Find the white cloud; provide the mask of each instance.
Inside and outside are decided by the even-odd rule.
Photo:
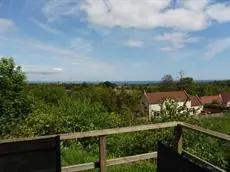
[[[79,59],[86,60],[88,59],[84,52],[82,52],[78,49],[79,50],[72,49],[67,45],[68,46],[63,46],[57,45],[50,43],[45,42],[32,39],[18,38],[10,38],[6,37],[2,36],[4,37],[0,37],[0,43],[3,42],[5,43],[1,45],[4,47],[2,48],[9,49],[7,48],[11,45],[12,49],[11,47],[12,54],[13,53],[15,49],[16,52],[14,54],[24,54],[35,56],[43,56],[43,57],[60,59],[73,60]]]
[[[114,0],[107,0],[106,3],[102,0],[87,0],[87,2],[80,6],[87,14],[87,17],[90,22],[101,25],[112,27],[118,26],[126,28],[130,27],[139,28],[153,28],[162,27],[177,28],[187,30],[200,30],[205,28],[208,24],[204,13],[202,8],[198,4],[196,8],[195,4],[190,8],[181,7],[174,9],[170,8],[171,0],[165,0],[160,1],[144,0],[141,1],[137,0],[128,0],[124,1]],[[199,4],[195,1],[192,3]]]
[[[171,47],[167,46],[169,47],[164,47],[160,48],[161,51],[170,52],[170,51],[174,51],[176,49],[173,47]]]
[[[161,48],[162,51],[172,51],[180,49],[184,47],[185,47],[186,44],[191,43],[195,43],[201,40],[201,38],[197,37],[193,37],[187,34],[188,33],[178,32],[171,32],[169,33],[165,33],[161,35],[154,37],[155,42],[156,41],[160,41],[165,42],[168,46]]]
[[[55,35],[59,35],[63,33],[57,29],[53,28],[52,28],[49,26],[37,20],[32,18],[31,21],[36,25],[42,29],[50,33]]]
[[[80,11],[79,10],[79,1],[77,0],[47,0],[45,4],[41,10],[42,14],[47,17],[48,21],[52,22],[57,20],[61,17],[68,16],[78,16]]]
[[[0,42],[4,42],[2,49],[4,49],[6,53],[4,54],[10,54],[8,55],[13,56],[18,64],[25,64],[26,61],[27,66],[23,65],[24,69],[28,76],[28,79],[33,81],[42,80],[65,80],[69,81],[90,80],[109,80],[111,77],[116,78],[117,67],[112,63],[102,60],[95,59],[87,56],[79,50],[69,48],[69,45],[63,46],[59,46],[49,43],[35,40],[19,38],[14,38],[0,37]],[[56,66],[46,66],[51,63]],[[33,62],[37,60],[39,64]],[[11,46],[13,48],[6,49]],[[0,51],[1,54],[1,48]]]
[[[61,68],[53,68],[54,71],[59,71],[60,72],[64,70]]]
[[[15,24],[12,20],[1,18],[0,19],[0,34],[4,34],[14,31],[16,29],[16,25]]]
[[[58,74],[64,71],[63,70],[62,68],[58,68],[46,67],[35,65],[22,65],[23,70],[26,74],[31,75],[49,75]]]
[[[86,53],[91,52],[93,49],[93,47],[90,42],[84,39],[80,38],[73,38],[70,42],[70,47],[71,49],[79,52]]]
[[[189,31],[198,31],[206,28],[215,20],[219,22],[230,22],[229,15],[229,5],[224,3],[216,3],[216,1],[210,0],[136,0],[78,0],[80,1],[72,0],[47,0],[42,9],[42,13],[47,17],[48,21],[56,21],[63,17],[73,17],[78,18],[81,20],[87,20],[91,23],[108,27],[134,28],[141,29],[149,29],[165,27],[166,28],[174,28]],[[84,13],[84,15],[80,14]]]
[[[219,39],[207,45],[206,48],[205,56],[208,58],[213,58],[217,55],[225,50],[230,49],[230,37],[225,38]]]
[[[139,40],[130,39],[126,41],[124,45],[130,47],[142,47],[144,43],[143,41]]]
[[[207,13],[211,19],[215,20],[220,23],[229,22],[230,22],[230,4],[222,4],[218,3],[220,4],[214,4],[208,7],[207,12]]]
[[[191,0],[177,0],[178,4],[182,6],[181,7],[188,9],[195,10],[202,10],[206,8],[206,7],[210,2],[210,0],[201,0],[197,1]]]

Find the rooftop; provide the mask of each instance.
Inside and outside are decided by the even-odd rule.
[[[186,91],[173,91],[171,92],[159,92],[145,93],[146,96],[148,100],[149,105],[150,104],[158,104],[164,99],[173,99],[175,100],[184,102],[185,101],[190,100],[190,96],[188,95]]]

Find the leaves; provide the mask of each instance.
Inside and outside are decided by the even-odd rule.
[[[6,135],[10,133],[11,128],[12,128],[16,125],[18,121],[23,120],[31,110],[31,105],[32,103],[29,97],[26,92],[27,89],[26,86],[25,76],[20,66],[16,66],[16,65],[13,59],[5,57],[0,59],[0,135]]]

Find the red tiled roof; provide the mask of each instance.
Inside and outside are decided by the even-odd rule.
[[[221,93],[222,100],[223,104],[226,104],[229,100],[230,102],[230,93]]]
[[[190,98],[188,94],[187,95],[186,91],[174,91],[172,92],[161,92],[149,93],[145,93],[146,97],[147,95],[148,103],[151,104],[158,104],[160,103],[162,99],[173,99],[179,101],[184,101],[182,102],[189,100],[190,100]]]
[[[199,97],[197,96],[192,96],[191,99],[191,105],[192,107],[196,106],[200,106],[203,105]]]
[[[200,99],[202,103],[203,104],[207,104],[211,103],[215,101],[219,102],[221,104],[222,103],[222,99],[221,99],[220,95],[215,95],[217,96],[206,96],[200,97]]]

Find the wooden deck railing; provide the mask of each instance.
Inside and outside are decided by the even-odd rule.
[[[115,134],[119,134],[132,132],[152,130],[156,129],[160,129],[174,127],[174,145],[176,150],[180,153],[182,152],[182,128],[193,130],[225,141],[230,141],[230,136],[226,134],[221,133],[200,127],[193,125],[181,122],[166,122],[168,123],[163,123],[144,125],[130,127],[126,127],[110,129],[98,130],[86,132],[63,134],[60,135],[61,140],[65,140],[85,138],[99,137],[99,162],[93,162],[75,165],[70,166],[62,167],[62,172],[74,172],[87,170],[96,168],[100,168],[100,172],[106,172],[108,166],[130,163],[131,162],[141,161],[139,160],[156,159],[157,157],[157,152],[154,152],[125,157],[107,160],[106,157],[106,136]]]
[[[101,172],[106,172],[108,166],[118,165],[123,164],[134,162],[142,160],[155,159],[157,158],[157,152],[153,152],[142,154],[131,156],[123,157],[112,159],[107,159],[106,152],[106,137],[110,135],[134,132],[151,130],[158,129],[169,128],[174,127],[174,141],[173,143],[176,150],[180,153],[182,152],[182,140],[183,142],[182,135],[183,129],[187,129],[202,133],[215,138],[225,141],[230,141],[230,135],[225,134],[214,131],[193,125],[182,122],[166,122],[168,123],[163,123],[144,125],[128,127],[115,128],[111,129],[98,130],[86,132],[82,132],[63,134],[59,134],[61,141],[68,140],[86,138],[99,138],[99,162],[92,162],[62,167],[62,172],[72,172],[83,171],[91,169],[99,168]],[[10,142],[23,140],[23,141],[32,139],[36,139],[35,136],[34,138],[18,139],[13,139],[1,141],[0,142]],[[45,138],[51,136],[36,137],[39,138]],[[209,162],[205,162],[206,164]],[[218,170],[221,171],[221,169]]]

